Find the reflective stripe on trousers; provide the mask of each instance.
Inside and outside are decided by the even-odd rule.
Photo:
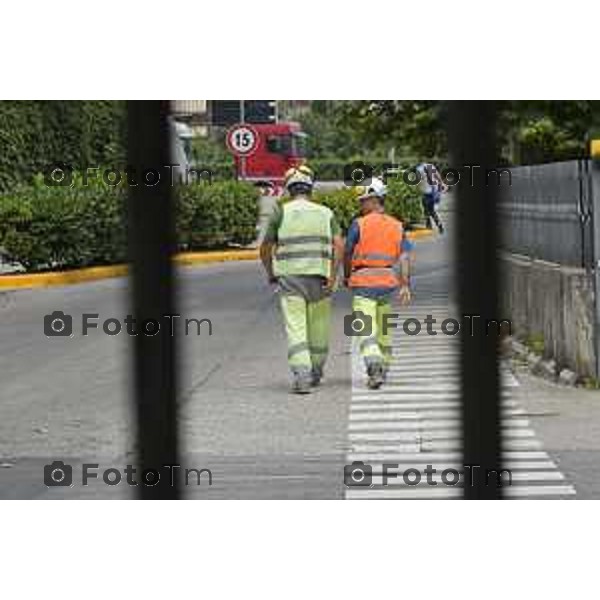
[[[310,302],[298,295],[282,294],[280,298],[288,343],[288,360],[291,371],[296,374],[309,374],[313,367],[322,368],[327,358],[329,345],[331,299],[328,297],[316,302]]]
[[[360,311],[368,317],[370,321],[369,336],[357,336],[360,352],[366,364],[377,362],[386,365],[390,365],[392,358],[392,342],[389,324],[389,319],[387,319],[387,327],[384,327],[384,315],[391,313],[391,303],[389,297],[384,300],[380,299],[373,299],[358,295],[354,295],[352,307],[353,311]]]

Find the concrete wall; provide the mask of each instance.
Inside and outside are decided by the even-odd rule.
[[[567,367],[584,376],[598,377],[596,370],[596,353],[594,345],[594,294],[593,277],[583,269],[563,266],[514,254],[502,254],[501,259],[503,278],[502,316],[512,319],[513,335],[523,340],[532,335],[543,337],[546,358],[554,358],[560,367]]]

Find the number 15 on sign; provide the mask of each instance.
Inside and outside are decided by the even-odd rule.
[[[229,130],[227,136],[227,145],[233,153],[239,156],[247,156],[257,149],[259,139],[256,130],[252,127],[244,124],[242,125],[236,125]]]

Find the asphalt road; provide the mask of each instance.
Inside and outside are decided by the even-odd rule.
[[[180,427],[185,467],[212,471],[212,486],[203,473],[198,486],[193,474],[184,490],[188,498],[344,498],[342,473],[351,445],[348,434],[353,392],[351,356],[348,339],[343,334],[343,318],[350,310],[350,299],[346,291],[337,292],[334,306],[331,357],[323,387],[311,396],[290,395],[285,342],[277,301],[256,261],[180,269],[178,281],[178,309],[183,318],[211,319],[212,336],[204,323],[199,333],[180,337],[181,393]],[[93,329],[88,336],[81,336],[82,313],[100,313],[100,322],[108,318],[124,319],[127,314],[127,279],[115,279],[81,285],[0,294],[0,498],[124,498],[133,496],[136,488],[126,484],[124,473],[120,485],[105,485],[101,475],[107,467],[122,471],[133,462],[129,350],[131,339],[124,331],[115,337]],[[565,390],[522,375],[518,393],[523,406],[554,415],[531,417],[537,435],[581,497],[600,496],[600,473],[595,463],[600,415],[596,393]],[[426,305],[449,306],[452,260],[451,245],[447,236],[418,241],[415,310]],[[59,309],[73,317],[74,337],[45,337],[43,317]],[[60,459],[73,467],[73,486],[47,487],[44,483],[44,466]],[[97,463],[99,477],[82,486],[82,463]]]
[[[351,393],[349,351],[342,331],[343,316],[349,312],[350,298],[344,290],[337,294],[333,319],[332,354],[324,386],[319,392],[303,398],[289,394],[285,339],[276,298],[256,261],[179,270],[179,312],[183,318],[211,319],[212,336],[204,324],[198,335],[181,336],[181,427],[186,463],[195,468],[209,468],[213,473],[213,486],[187,487],[188,494],[212,497],[292,497],[333,498],[343,496],[341,473],[347,445],[347,415]],[[9,293],[2,296],[0,330],[0,464],[0,497],[21,498],[126,497],[134,492],[132,486],[80,485],[82,462],[123,469],[132,459],[132,432],[130,381],[128,377],[130,338],[124,331],[112,337],[97,329],[81,336],[82,313],[99,313],[99,320],[127,317],[127,279],[114,279],[89,284]],[[439,263],[438,241],[419,244],[419,273],[423,280],[422,294],[445,293],[447,266]],[[74,465],[74,487],[45,487],[43,480],[43,466],[57,460]],[[58,310],[73,317],[74,337],[45,337],[44,316]]]

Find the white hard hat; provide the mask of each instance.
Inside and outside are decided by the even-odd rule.
[[[360,196],[358,200],[362,200],[374,197],[380,199],[384,199],[386,195],[387,191],[387,187],[384,183],[380,178],[373,178],[370,183],[366,188],[365,193]]]

